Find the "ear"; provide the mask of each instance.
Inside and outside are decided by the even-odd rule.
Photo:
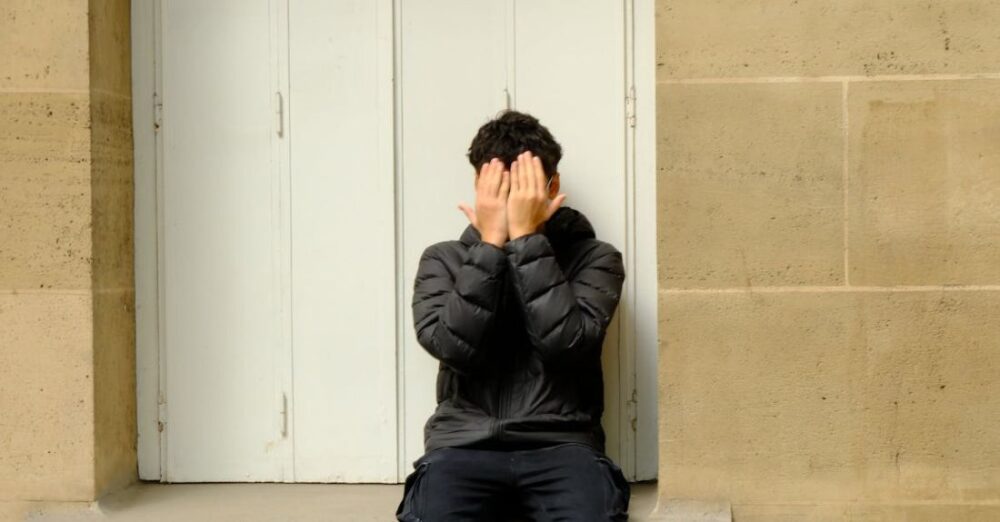
[[[560,182],[559,173],[557,172],[552,176],[547,193],[547,197],[550,199],[556,198],[554,197],[559,194],[560,190]]]

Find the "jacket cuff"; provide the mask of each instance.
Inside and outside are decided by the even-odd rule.
[[[522,265],[541,257],[549,256],[554,254],[552,247],[547,237],[542,232],[533,232],[508,241],[504,244],[504,249],[511,262],[516,266]]]
[[[469,247],[468,251],[470,262],[490,274],[498,274],[503,271],[506,264],[506,257],[504,249],[493,244],[483,241],[479,241]]]

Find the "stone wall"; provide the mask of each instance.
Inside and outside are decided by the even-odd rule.
[[[136,479],[132,168],[129,3],[124,0],[61,0],[57,1],[11,0],[0,4],[0,165],[0,500],[88,500]]]
[[[1000,520],[1000,220],[1000,3],[983,1],[657,0],[657,76],[660,323],[660,496],[662,508],[692,500],[731,503],[734,520]]]

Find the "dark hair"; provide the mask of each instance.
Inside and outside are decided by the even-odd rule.
[[[508,168],[521,152],[528,150],[540,158],[547,179],[556,173],[562,154],[561,147],[546,127],[540,124],[538,119],[529,114],[512,110],[502,110],[497,116],[480,127],[469,148],[467,155],[471,164],[478,172],[483,163],[487,163],[494,157],[500,158]]]

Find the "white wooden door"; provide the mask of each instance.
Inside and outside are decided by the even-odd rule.
[[[160,3],[162,129],[163,230],[165,399],[160,421],[165,425],[163,478],[170,482],[215,481],[396,482],[396,282],[392,108],[392,30],[390,2],[295,0],[172,1]]]
[[[626,252],[626,99],[624,1],[577,2],[570,8],[564,0],[526,0],[516,2],[514,17],[515,64],[513,92],[516,107],[539,116],[562,144],[564,155],[559,167],[561,191],[567,194],[566,204],[582,211],[591,221],[599,238]],[[630,474],[635,456],[629,411],[622,406],[630,397],[623,397],[623,378],[635,369],[622,366],[620,312],[609,327],[602,351],[605,404],[603,424],[607,438],[605,451]]]
[[[368,0],[291,0],[289,7],[290,66],[291,218],[292,228],[291,275],[293,326],[295,480],[310,482],[397,482],[396,373],[396,289],[394,167],[392,120],[392,3]]]
[[[282,284],[281,191],[272,100],[275,91],[271,4],[266,0],[172,0],[161,3],[160,22],[162,47],[158,98],[162,101],[161,145],[162,263],[163,394],[161,408],[164,478],[169,481],[248,481],[281,480],[290,476],[287,439],[283,437],[282,399],[284,374],[288,367]]]
[[[561,181],[568,205],[585,212],[602,238],[626,253],[629,191],[626,113],[626,3],[608,0],[582,3],[553,0],[212,0],[158,1],[151,25],[157,30],[155,99],[158,109],[156,144],[159,333],[157,337],[156,430],[140,425],[140,460],[153,439],[160,463],[151,477],[167,481],[398,482],[410,472],[410,463],[423,453],[423,425],[433,410],[437,362],[416,343],[410,305],[418,256],[429,243],[457,238],[467,223],[456,203],[473,203],[474,170],[464,155],[477,128],[506,106],[537,115],[562,144]],[[635,370],[618,344],[624,339],[618,319],[611,326],[604,349],[607,450],[628,472],[635,463],[631,392]]]
[[[402,386],[403,423],[400,474],[412,471],[411,463],[423,453],[423,426],[435,407],[435,382],[439,363],[418,344],[414,330],[411,304],[414,280],[421,253],[429,244],[448,239],[457,239],[468,222],[456,205],[462,200],[474,206],[474,169],[464,156],[477,128],[507,104],[507,51],[508,31],[505,1],[491,1],[407,0],[400,14],[400,113],[401,139],[398,151],[402,183],[402,248],[404,320],[403,354],[400,371]]]
[[[611,1],[569,2],[558,0],[452,2],[447,0],[406,0],[401,13],[401,108],[402,143],[399,151],[403,186],[403,229],[404,303],[412,300],[412,283],[422,250],[432,242],[458,238],[468,221],[457,209],[458,201],[474,202],[474,170],[464,155],[478,127],[507,106],[532,113],[546,125],[563,147],[564,157],[560,164],[562,191],[567,194],[566,204],[584,212],[592,222],[600,238],[625,251],[625,66],[624,3]],[[403,379],[404,433],[401,473],[423,453],[423,424],[435,407],[434,382],[438,363],[421,348],[412,334],[404,339]],[[621,460],[618,325],[616,320],[609,329],[603,355],[605,377],[607,450],[617,460]],[[412,312],[407,306],[403,325],[412,333]]]

